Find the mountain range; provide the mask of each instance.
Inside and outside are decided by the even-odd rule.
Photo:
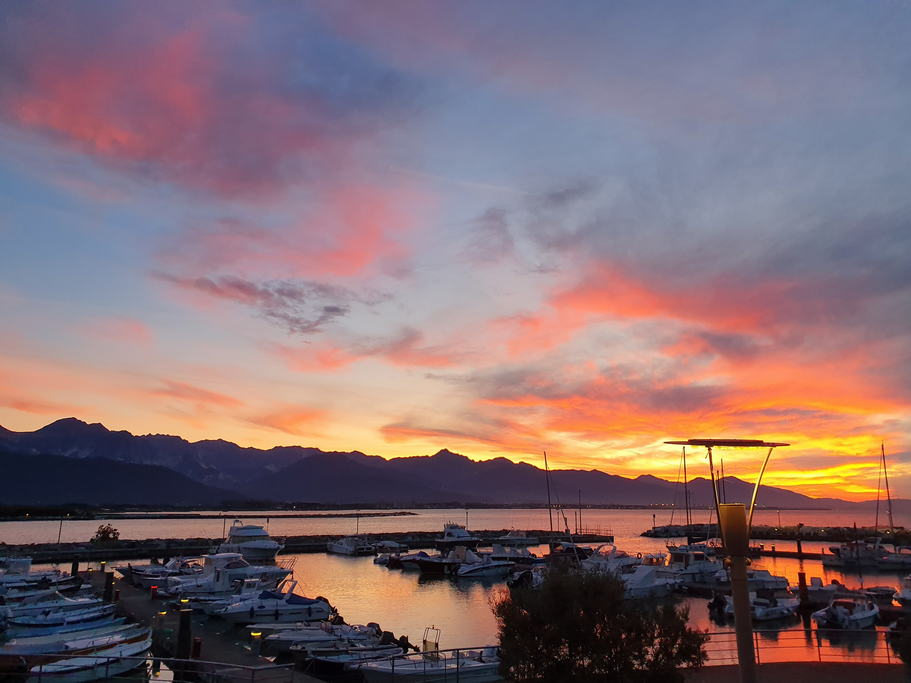
[[[0,464],[5,475],[0,491],[3,500],[11,502],[113,504],[117,501],[155,503],[206,504],[231,499],[246,499],[323,504],[379,505],[472,504],[545,504],[549,482],[553,502],[573,507],[581,500],[585,505],[666,505],[683,505],[683,486],[647,474],[631,479],[595,470],[552,470],[548,481],[544,471],[529,464],[498,458],[478,462],[444,449],[431,456],[402,457],[387,459],[358,452],[328,452],[308,447],[244,448],[221,439],[191,443],[177,436],[159,435],[136,436],[124,431],[111,431],[103,426],[66,417],[33,432],[13,432],[0,426]],[[785,489],[762,486],[757,503],[765,507],[818,509],[859,505],[836,499],[814,499]],[[702,477],[687,482],[692,506],[705,507],[713,504],[711,483]],[[753,484],[726,476],[723,486],[728,502],[749,502]]]

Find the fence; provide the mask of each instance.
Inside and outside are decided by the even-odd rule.
[[[901,662],[890,644],[888,632],[869,629],[857,630],[804,630],[754,631],[754,647],[757,663],[812,661],[829,662],[886,663],[896,664]],[[710,633],[706,648],[709,658],[708,665],[734,664],[738,661],[735,632]]]
[[[30,672],[25,672],[21,680],[31,683],[52,683],[74,679],[61,671],[60,664],[69,661],[79,668],[80,680],[116,680],[137,682],[137,674],[144,680],[157,681],[163,683],[192,680],[207,683],[292,683],[294,664],[258,666],[247,666],[197,660],[160,659],[145,655],[133,657],[106,657],[102,655],[67,655],[53,654],[55,662],[32,667]]]

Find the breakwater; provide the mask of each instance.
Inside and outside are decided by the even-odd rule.
[[[2,554],[30,556],[35,564],[80,561],[85,562],[134,559],[162,559],[177,556],[190,557],[210,553],[222,542],[223,538],[190,538],[180,539],[119,540],[100,543],[58,543],[3,546]],[[287,537],[281,540],[284,544],[283,554],[320,553],[326,551],[327,543],[337,540],[338,536],[314,535]],[[440,534],[428,532],[403,532],[364,536],[373,540],[393,540],[415,550],[435,547]],[[491,546],[498,538],[507,534],[509,529],[497,530],[473,531],[481,540],[481,546]],[[573,541],[579,543],[613,543],[613,536],[600,534],[572,535]],[[529,531],[528,535],[539,539],[540,543],[544,544],[566,538],[565,534],[556,535],[548,531]]]

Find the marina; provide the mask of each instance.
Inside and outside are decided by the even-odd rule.
[[[470,578],[395,570],[374,563],[374,556],[331,555],[324,544],[321,552],[290,553],[285,550],[276,557],[281,565],[294,567],[289,578],[297,583],[296,593],[311,599],[323,596],[347,624],[376,623],[396,635],[418,640],[426,627],[433,625],[442,632],[441,648],[475,648],[497,642],[496,623],[488,605],[492,595],[506,588],[504,581],[493,576]],[[831,639],[810,618],[810,611],[754,624],[758,647],[794,638],[802,639],[803,647],[788,652],[791,659],[818,659],[820,650],[853,661],[876,661],[886,656],[885,627],[903,613],[898,602],[891,607],[883,606],[877,625],[859,634],[857,643],[854,636]],[[754,569],[785,579],[796,589],[802,573],[811,589],[827,588],[835,582],[854,588],[874,585],[901,588],[903,572],[826,567],[810,556],[823,550],[822,542],[806,542],[804,559],[788,556],[797,549],[783,540],[776,555],[754,560]],[[612,531],[615,544],[583,543],[581,537],[571,536],[582,547],[593,545],[609,549],[614,545],[635,562],[637,555],[656,558],[669,553],[664,540],[640,535],[651,520],[651,512],[642,510],[585,510],[589,524]],[[361,533],[375,541],[404,539],[409,549],[422,543],[429,553],[446,522],[465,517],[465,510],[415,510],[408,517],[361,519]],[[485,510],[469,512],[469,520],[486,527],[469,527],[470,533],[492,543],[525,523],[528,537],[538,537],[539,544],[522,552],[541,557],[550,550],[540,542],[550,531],[532,531],[546,526],[546,510]],[[163,611],[170,620],[179,609],[182,599],[160,595],[152,600],[150,588],[138,588],[116,578],[122,606],[131,619],[153,619]],[[193,615],[194,629],[202,634],[204,653],[221,652],[225,637],[251,661],[249,637],[240,625],[199,612]],[[717,644],[734,634],[731,616],[709,612],[707,597],[676,594],[663,599],[689,608],[690,624],[709,633]],[[269,533],[309,531],[325,540],[338,540],[339,519],[282,520],[269,517]],[[155,520],[154,532],[175,537],[198,530],[199,519]],[[0,529],[10,539],[31,527],[39,538],[54,522],[2,522]],[[118,522],[124,542],[161,542],[157,539],[135,538],[138,525],[150,523],[144,520],[125,520]],[[103,574],[121,562],[82,562],[80,567],[98,583]],[[828,524],[839,518],[837,511],[812,512],[813,521]],[[811,517],[807,511],[781,511],[781,517]],[[402,531],[395,526],[404,522],[420,531]],[[710,664],[722,664],[723,652],[717,652]],[[254,515],[243,515],[245,524],[259,521]],[[610,561],[611,552],[600,555]],[[758,511],[758,519],[768,512]],[[133,557],[137,566],[143,561]]]

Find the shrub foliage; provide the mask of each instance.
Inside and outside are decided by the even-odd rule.
[[[613,575],[554,568],[549,571],[540,587],[504,590],[491,601],[498,624],[500,642],[501,676],[517,682],[538,681],[545,683],[571,681],[623,683],[683,681],[681,666],[699,667],[705,662],[707,635],[687,626],[688,609],[623,599],[624,583]]]
[[[110,524],[103,524],[98,527],[94,537],[89,541],[94,544],[104,544],[118,541],[120,536],[119,531]]]

